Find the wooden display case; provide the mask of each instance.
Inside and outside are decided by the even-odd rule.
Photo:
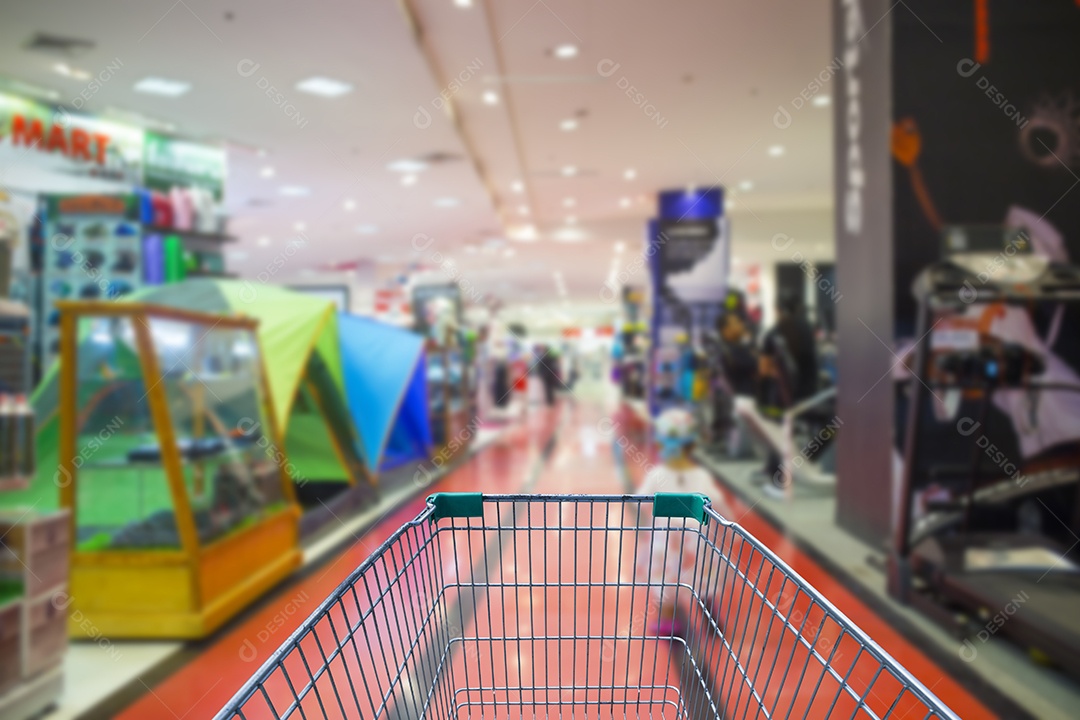
[[[196,638],[208,635],[300,566],[299,519],[293,484],[285,471],[284,443],[271,411],[270,392],[255,333],[257,322],[249,318],[198,313],[135,303],[59,302],[63,362],[60,371],[60,468],[62,505],[72,510],[68,544],[72,559],[68,629],[73,637],[148,638]],[[129,433],[97,444],[108,449],[87,452],[87,436],[93,441],[88,395],[94,403],[111,396],[118,404],[138,397],[139,408],[99,413],[127,418],[116,434]],[[129,374],[138,376],[131,387],[116,387],[115,371],[91,382],[83,377],[95,351],[85,343],[96,334],[113,358],[122,355]],[[110,506],[91,516],[93,493],[115,491],[121,481],[131,490],[115,498],[131,509],[131,519],[109,520]],[[250,378],[251,388],[236,388],[243,378]],[[166,351],[184,355],[174,363]]]

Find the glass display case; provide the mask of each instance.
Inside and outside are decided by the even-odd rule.
[[[187,312],[133,303],[61,302],[60,463],[57,474],[62,504],[73,511],[72,605],[94,619],[99,632],[112,637],[198,637],[206,635],[298,566],[298,510],[279,433],[274,423],[254,319]],[[72,635],[85,631],[72,622]]]

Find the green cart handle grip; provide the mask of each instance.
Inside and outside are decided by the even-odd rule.
[[[456,518],[483,517],[483,493],[436,493],[428,497],[428,503],[434,507],[431,518],[434,522],[444,518]]]
[[[684,493],[655,493],[653,514],[654,518],[667,518],[680,517],[695,520],[702,524],[706,523],[707,517],[705,510],[706,496],[700,494]]]

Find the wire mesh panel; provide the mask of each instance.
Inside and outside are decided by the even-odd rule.
[[[771,552],[736,525],[717,516],[702,496],[567,496],[470,494],[434,496],[423,513],[394,534],[334,592],[221,711],[218,718],[492,718],[671,718],[955,718],[938,700]]]

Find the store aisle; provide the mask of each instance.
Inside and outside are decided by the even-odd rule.
[[[551,626],[558,613],[570,622],[569,634],[639,633],[645,623],[646,599],[640,590],[635,598],[621,588],[605,600],[567,588],[550,588],[525,594],[496,591],[478,601],[476,611],[490,637],[508,637],[506,670],[491,670],[527,689],[545,684],[529,680],[539,674],[568,681],[572,688],[562,701],[600,703],[625,696],[612,694],[611,686],[633,687],[643,679],[652,679],[654,701],[661,704],[680,687],[681,666],[666,643],[630,648],[630,652],[602,659],[603,652],[584,652],[581,643],[553,640],[539,644],[513,638],[555,634]],[[553,411],[535,407],[503,440],[474,457],[435,486],[432,491],[481,490],[485,492],[582,493],[622,493],[639,484],[650,462],[655,462],[640,422],[600,393],[580,392]],[[192,662],[157,685],[118,716],[122,718],[210,717],[288,634],[337,584],[396,528],[419,513],[424,500],[418,498],[390,515],[331,562],[288,585],[211,643]],[[732,517],[772,549],[964,718],[991,718],[994,714],[844,587],[728,491],[717,486],[718,499]],[[554,577],[571,577],[575,583],[588,583],[617,570],[622,580],[633,572],[633,550],[576,547],[570,542],[543,542],[539,536],[515,549],[499,548],[505,577]],[[493,649],[484,650],[478,645],[472,653],[454,660],[454,672],[478,682],[491,662]],[[583,509],[585,525],[619,522]],[[545,440],[558,426],[557,441],[545,463],[541,457]],[[611,603],[617,593],[623,611],[614,614]],[[531,698],[525,691],[515,698],[524,705]]]

